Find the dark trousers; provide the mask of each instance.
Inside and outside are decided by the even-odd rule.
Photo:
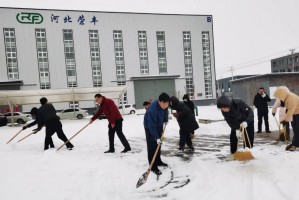
[[[147,146],[148,156],[148,160],[149,164],[150,164],[153,158],[158,145],[156,140],[152,136],[149,130],[150,129],[145,129],[146,137]],[[156,158],[152,167],[152,171],[153,170],[157,169],[157,164],[161,163],[161,147],[160,147],[158,152]],[[158,130],[159,136],[160,138],[163,130],[159,131]]]
[[[246,144],[246,146],[244,142],[242,146],[250,148],[251,145],[251,149],[253,147],[254,139],[254,122],[250,123],[249,123],[246,129],[247,131],[250,143],[250,145],[249,144],[247,136],[244,129],[244,131]],[[238,139],[236,136],[236,132],[235,130],[231,130],[230,139],[230,149],[232,154],[236,152],[237,151]],[[243,137],[242,138],[243,140]]]
[[[127,140],[122,131],[122,123],[123,119],[118,119],[120,120],[116,120],[114,129],[113,127],[112,129],[110,122],[108,126],[109,129],[108,131],[109,141],[109,148],[110,150],[114,150],[114,142],[115,132],[116,132],[118,137],[125,148],[126,149],[130,149],[130,146]]]
[[[184,131],[180,130],[180,142],[179,140],[180,149],[182,149],[183,150],[185,146],[186,142],[187,143],[188,147],[192,147],[193,146],[192,144],[190,132],[191,133],[190,131]]]
[[[295,114],[297,115],[293,115],[293,119],[292,124],[294,135],[292,142],[293,145],[297,147],[299,147],[299,114]]]
[[[56,132],[59,139],[60,139],[64,142],[66,142],[68,140],[64,133],[62,129],[62,125],[60,121],[57,119],[52,119],[46,123],[46,134],[44,146],[44,150],[47,150],[49,148],[49,144],[52,148],[51,144],[51,142],[54,148],[54,145],[51,136]],[[67,143],[66,144],[67,148],[71,148],[74,146],[69,142]]]
[[[265,127],[266,131],[269,131],[269,127],[268,116],[268,111],[259,111],[258,109],[258,130],[261,131],[262,131],[262,120],[264,117]]]
[[[50,145],[50,148],[54,148],[55,147],[51,136],[48,140],[49,140],[49,144],[48,149],[49,147]]]

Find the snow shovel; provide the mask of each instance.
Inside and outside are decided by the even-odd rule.
[[[32,132],[21,139],[16,143],[18,143],[25,139],[31,135],[36,133],[36,131],[34,131]]]
[[[22,129],[12,137],[6,144],[10,143],[15,137],[23,131],[23,129]]]
[[[147,180],[148,176],[151,171],[151,169],[153,165],[157,155],[160,147],[162,145],[160,144],[159,143],[157,147],[154,155],[148,169],[139,179],[137,183],[136,188],[137,188],[144,184]],[[163,132],[161,137],[161,141],[164,137],[164,134],[166,126],[166,124],[165,124]]]
[[[91,124],[89,123],[86,125],[75,134],[69,139],[65,142],[63,142],[65,143],[61,145],[57,150],[57,151],[61,149],[63,146],[69,142],[70,142],[71,138],[72,139],[77,135],[89,125]]]
[[[254,158],[250,151],[246,151],[242,152],[238,152],[234,153],[234,160],[244,161],[246,160],[250,160],[254,159]],[[245,131],[244,133],[244,129],[242,126],[242,130],[243,142],[244,140],[245,147],[247,147],[247,143],[246,141],[245,134],[246,132],[246,136],[248,140],[249,146],[251,149],[251,145],[248,135],[247,130],[245,127]]]

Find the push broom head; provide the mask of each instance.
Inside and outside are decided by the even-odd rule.
[[[245,151],[247,152],[238,152],[234,153],[234,160],[244,161],[249,160],[255,159],[254,158],[250,151]]]

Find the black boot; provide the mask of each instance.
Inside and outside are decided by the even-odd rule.
[[[105,153],[114,153],[115,151],[115,149],[110,149],[104,152]]]
[[[157,167],[158,166],[168,167],[168,164],[161,161],[162,162],[157,163]]]
[[[130,149],[132,148],[126,148],[122,151],[121,152],[121,153],[125,153],[132,150]]]
[[[191,145],[187,147],[191,150],[189,151],[194,151],[194,149],[193,145]]]
[[[72,150],[74,148],[74,144],[73,146],[72,143],[69,142],[67,143],[66,144],[68,150]]]
[[[150,170],[158,176],[159,176],[163,173],[157,168],[152,168],[154,169]]]

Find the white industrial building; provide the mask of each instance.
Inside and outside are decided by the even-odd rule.
[[[0,90],[12,89],[17,90],[56,89],[75,87],[80,88],[126,85],[127,89],[124,99],[124,103],[134,104],[138,107],[142,106],[142,102],[150,98],[155,99],[162,91],[181,98],[187,91],[194,100],[216,99],[213,24],[212,15],[143,14],[139,13],[120,13],[88,11],[51,10],[12,8],[0,8],[0,15],[1,19],[0,28]],[[94,107],[94,102],[90,101],[78,102],[81,108]],[[56,104],[57,109],[69,107],[71,103]]]

